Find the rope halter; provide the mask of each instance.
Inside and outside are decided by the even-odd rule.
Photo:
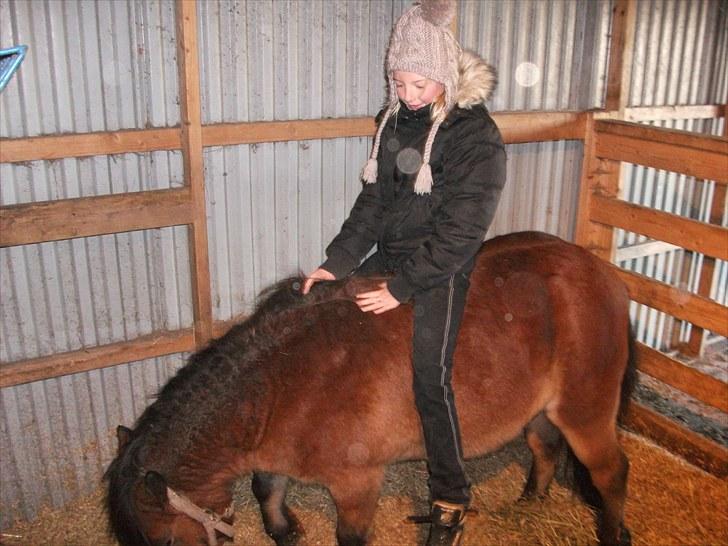
[[[186,515],[192,519],[202,524],[207,534],[209,546],[217,546],[216,530],[231,539],[234,537],[234,530],[232,526],[224,521],[223,518],[228,518],[233,515],[233,508],[232,503],[226,510],[222,516],[209,509],[203,509],[184,496],[167,487],[167,493],[170,506],[174,509]]]

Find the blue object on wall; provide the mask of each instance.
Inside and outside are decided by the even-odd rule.
[[[24,45],[20,45],[9,48],[0,50],[0,92],[2,92],[10,79],[20,65],[24,58],[28,47]]]

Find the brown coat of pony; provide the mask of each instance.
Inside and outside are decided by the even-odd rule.
[[[108,469],[108,506],[112,530],[122,544],[205,544],[207,535],[201,524],[170,508],[166,487],[182,493],[198,505],[221,513],[231,500],[230,485],[242,474],[253,472],[253,490],[261,505],[265,528],[278,545],[295,544],[300,527],[284,503],[288,477],[328,486],[337,507],[337,541],[343,545],[365,544],[386,466],[393,462],[424,457],[420,426],[413,399],[410,358],[411,308],[405,305],[381,316],[361,313],[351,299],[378,280],[352,278],[327,284],[321,283],[305,298],[298,293],[299,281],[289,280],[271,290],[250,318],[190,358],[189,363],[171,380],[131,430],[120,427],[118,455]],[[632,384],[627,290],[606,264],[580,248],[543,233],[520,233],[493,239],[484,245],[473,274],[455,358],[453,382],[466,457],[488,453],[525,431],[534,459],[523,497],[542,495],[551,481],[562,436],[575,456],[583,494],[597,509],[597,534],[602,545],[629,545],[629,534],[622,524],[628,463],[617,441],[617,416]]]

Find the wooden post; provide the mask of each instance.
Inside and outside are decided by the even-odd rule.
[[[605,107],[607,111],[619,111],[620,118],[624,118],[625,110],[628,104],[630,86],[635,35],[636,9],[636,0],[616,0],[613,9],[607,85],[607,93],[605,101]]]
[[[584,247],[608,262],[612,262],[615,254],[614,231],[613,227],[591,221],[591,211],[594,205],[594,197],[600,195],[610,197],[617,197],[620,184],[621,162],[596,157],[595,152],[597,136],[594,125],[594,113],[587,113],[585,125],[584,149],[576,231],[575,242]]]
[[[715,258],[706,255],[703,260],[702,267],[698,273],[699,279],[698,294],[705,297],[709,297],[712,286],[716,262]],[[728,186],[723,184],[715,184],[714,191],[709,218],[709,223],[719,225],[721,222],[726,201],[726,191]],[[702,353],[704,337],[704,330],[697,326],[693,325],[688,342],[684,345],[680,347],[681,352],[689,356],[698,356]],[[723,136],[728,138],[728,104],[724,104],[723,109],[724,125]]]
[[[177,45],[181,125],[181,137],[185,185],[190,186],[192,203],[192,222],[190,226],[190,251],[195,344],[198,348],[207,343],[212,337],[212,325],[211,288],[209,265],[204,177],[200,94],[200,83],[197,38],[197,5],[195,0],[177,0],[176,9],[177,35]]]

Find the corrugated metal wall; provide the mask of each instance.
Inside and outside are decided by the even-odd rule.
[[[7,137],[167,126],[179,124],[174,2],[167,1],[107,1],[5,0],[0,1],[0,46],[28,44],[28,55],[0,98],[0,136]],[[0,249],[0,361],[9,362],[134,338],[159,329],[175,329],[192,325],[187,228],[168,228]],[[13,387],[0,390],[0,526],[5,527],[15,518],[34,518],[42,505],[58,506],[99,486],[100,475],[115,451],[113,432],[117,423],[131,423],[183,360],[177,355]],[[183,184],[181,153],[158,152],[0,165],[0,201],[2,205],[175,187]]]
[[[459,35],[462,45],[481,54],[498,71],[498,88],[492,100],[491,109],[496,112],[520,110],[584,110],[601,105],[607,67],[608,35],[611,13],[611,2],[602,0],[583,3],[568,0],[542,1],[516,0],[505,2],[494,0],[466,0],[460,4]],[[580,141],[512,145],[508,147],[509,161],[508,182],[504,190],[501,203],[488,237],[519,230],[538,229],[572,240],[574,234],[582,149]]]
[[[46,1],[0,0],[0,45],[29,44],[29,56],[0,98],[0,137],[19,137],[43,134],[168,126],[179,123],[174,8],[172,0]],[[410,0],[292,1],[252,0],[198,3],[203,119],[204,123],[372,115],[380,108],[385,94],[382,60],[391,24]],[[152,330],[190,326],[191,312],[187,233],[182,227],[0,249],[0,360],[11,361],[134,337]],[[359,189],[358,174],[371,145],[367,138],[340,139],[208,148],[204,152],[214,317],[223,320],[250,309],[256,293],[273,279],[318,265],[325,245],[337,231]],[[42,505],[58,506],[98,485],[101,472],[115,450],[114,427],[131,423],[183,359],[179,355],[0,390],[0,526],[5,527],[15,518],[33,518]],[[491,110],[585,109],[602,104],[611,5],[607,2],[466,0],[460,6],[460,40],[480,53],[499,70],[500,82]],[[178,151],[0,166],[0,203],[6,204],[179,186],[183,181]],[[541,229],[570,239],[575,221],[581,154],[580,142],[509,145],[509,182],[490,235],[523,229]],[[660,22],[643,29],[645,43],[674,33],[682,19],[653,15]],[[704,55],[685,78],[701,80],[710,71],[726,76],[716,52]],[[690,21],[714,21],[721,2],[706,1]],[[706,39],[702,28],[685,32],[682,43],[696,51]],[[653,80],[665,78],[659,60],[649,58],[644,65]],[[687,96],[700,103],[703,95]]]
[[[202,2],[199,11],[199,33],[204,123],[318,118],[375,115],[382,106],[385,95],[383,60],[391,26],[408,2],[317,1],[266,1],[250,2]],[[338,231],[360,189],[358,175],[369,151],[369,137],[207,148],[205,154],[214,317],[222,320],[250,310],[257,292],[275,280],[302,271],[310,271],[321,262],[325,245]]]

